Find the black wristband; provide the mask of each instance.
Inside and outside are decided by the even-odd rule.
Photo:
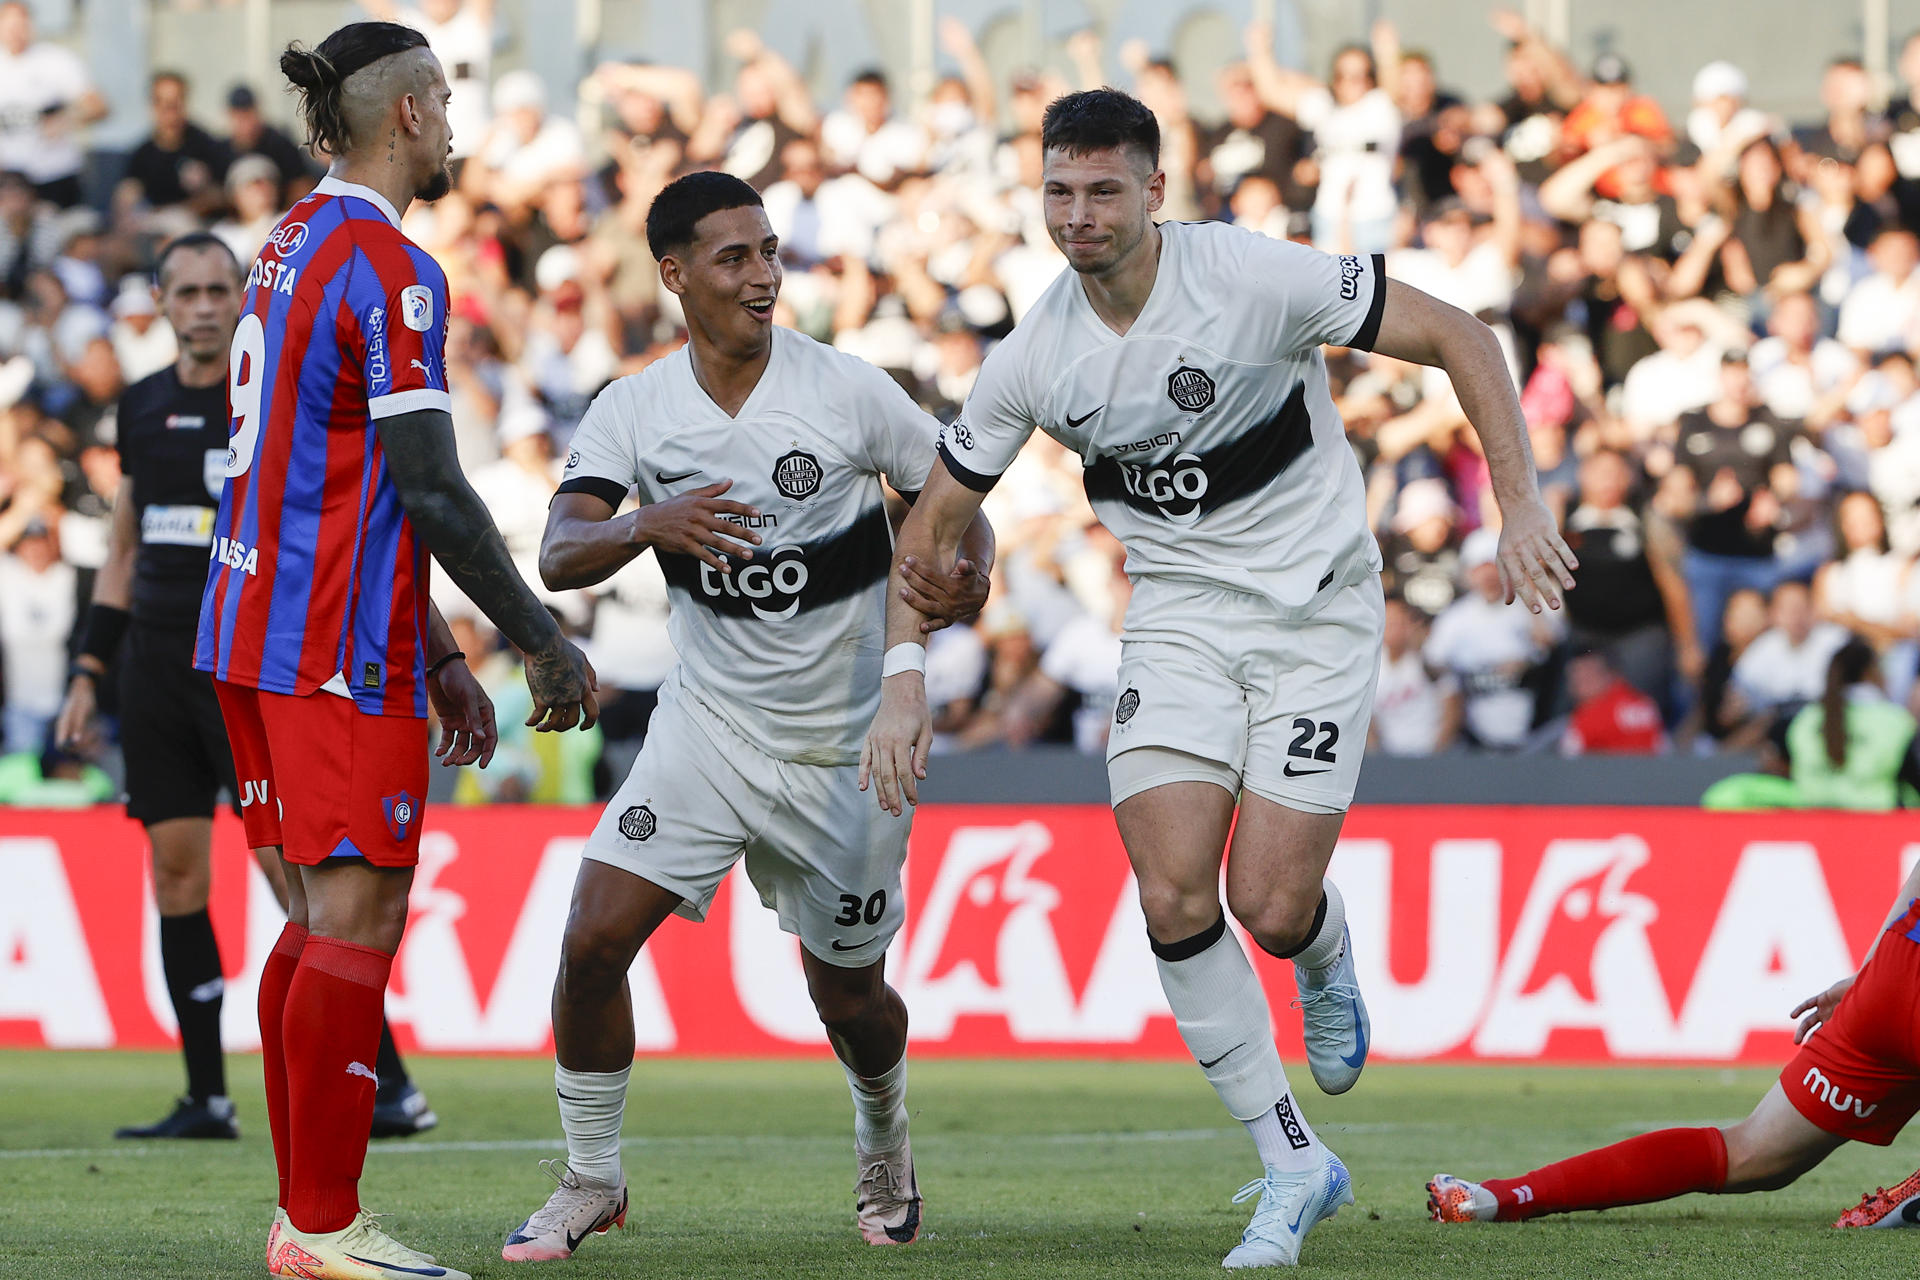
[[[76,661],[68,668],[69,684],[75,679],[84,676],[93,681],[97,687],[105,672],[92,667],[84,665]]]
[[[83,640],[79,650],[80,655],[94,658],[105,667],[111,667],[116,658],[124,635],[130,623],[131,616],[129,610],[96,602],[89,605]]]
[[[434,678],[447,664],[456,659],[465,659],[465,653],[456,649],[442,656],[427,666],[425,673],[427,678]]]

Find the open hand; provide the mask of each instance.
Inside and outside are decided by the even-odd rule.
[[[924,676],[910,671],[882,680],[882,702],[863,745],[858,786],[864,792],[872,782],[880,807],[898,817],[903,811],[903,804],[918,805],[917,781],[927,777],[927,760],[932,742],[931,718],[926,699]]]
[[[1513,512],[1505,512],[1499,539],[1498,564],[1506,603],[1512,603],[1517,597],[1535,614],[1544,607],[1557,610],[1562,607],[1564,591],[1574,587],[1572,571],[1578,568],[1578,560],[1561,537],[1551,513],[1537,497]]]
[[[591,728],[597,720],[597,677],[583,652],[563,638],[557,638],[552,647],[525,655],[524,663],[533,709],[525,724],[539,732],[563,731],[578,725],[583,730]]]
[[[630,515],[636,540],[652,545],[658,552],[693,556],[720,572],[730,572],[731,566],[722,556],[752,559],[752,546],[761,543],[761,537],[724,518],[729,515],[748,518],[760,515],[755,507],[719,497],[733,485],[729,478],[638,509]]]
[[[477,763],[483,769],[491,761],[498,741],[498,733],[492,701],[463,659],[455,659],[440,668],[428,682],[429,698],[441,726],[441,739],[434,752],[443,766],[460,766]]]
[[[1831,1018],[1842,998],[1855,982],[1855,976],[1849,975],[1818,995],[1805,999],[1792,1010],[1789,1016],[1798,1018],[1805,1014],[1795,1031],[1795,1044],[1803,1044],[1813,1032]]]

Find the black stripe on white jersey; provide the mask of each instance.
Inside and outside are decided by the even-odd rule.
[[[781,622],[807,610],[843,600],[885,580],[890,571],[893,551],[890,524],[884,506],[872,506],[849,526],[813,543],[771,543],[755,548],[752,560],[736,561],[732,573],[723,573],[688,555],[660,555],[660,563],[668,585],[686,592],[692,601],[723,615]]]
[[[1141,512],[1185,525],[1228,503],[1264,489],[1312,446],[1312,430],[1303,382],[1297,384],[1274,417],[1235,438],[1203,453],[1181,452],[1153,462],[1124,462],[1102,455],[1084,470],[1084,484],[1091,503],[1119,502]]]

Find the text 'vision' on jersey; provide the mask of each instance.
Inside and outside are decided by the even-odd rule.
[[[770,756],[808,764],[841,765],[857,761],[862,737],[878,705],[887,577],[891,569],[892,541],[880,476],[903,492],[918,493],[934,461],[938,427],[882,370],[790,330],[775,327],[770,361],[735,418],[725,415],[696,380],[689,346],[608,387],[595,399],[573,439],[560,492],[593,493],[617,509],[635,487],[643,504],[659,502],[727,479],[733,482],[725,496],[760,512],[752,521],[729,516],[763,538],[751,557],[723,573],[687,555],[660,555],[670,597],[669,633],[680,662],[672,678]]]
[[[328,177],[286,214],[249,270],[245,303],[229,357],[230,444],[198,629],[195,664],[227,681],[278,693],[306,695],[341,675],[363,713],[425,716],[424,670],[429,568],[389,476],[375,421],[418,410],[451,410],[444,363],[448,287],[439,265],[400,232],[397,211],[375,191]]]
[[[1064,270],[986,362],[959,418],[943,433],[940,454],[956,479],[981,492],[993,486],[1037,426],[1081,457],[1088,497],[1101,520],[1128,550],[1127,572],[1138,580],[1182,579],[1264,595],[1282,617],[1308,617],[1334,592],[1380,566],[1367,523],[1363,482],[1330,393],[1321,344],[1371,348],[1381,323],[1386,285],[1380,257],[1333,256],[1221,223],[1160,225],[1161,251],[1151,295],[1125,336],[1115,334],[1094,312],[1077,273]]]

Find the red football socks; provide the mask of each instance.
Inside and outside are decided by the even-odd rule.
[[[364,1163],[376,1090],[376,1060],[392,957],[375,949],[325,936],[309,936],[286,998],[283,1034],[289,1100],[291,1161],[286,1207],[295,1228],[310,1233],[334,1232],[349,1226],[359,1208],[357,1185]]]
[[[288,1204],[290,1140],[287,1073],[282,1031],[288,992],[309,934],[306,927],[288,922],[263,966],[259,984],[257,1004],[263,1061],[267,1111],[278,1176],[278,1205],[283,1208]]]
[[[1550,1213],[1601,1209],[1660,1201],[1695,1192],[1716,1193],[1724,1187],[1727,1173],[1727,1147],[1719,1128],[1666,1128],[1545,1166],[1520,1178],[1487,1180],[1480,1183],[1498,1199],[1498,1221],[1519,1221]]]

